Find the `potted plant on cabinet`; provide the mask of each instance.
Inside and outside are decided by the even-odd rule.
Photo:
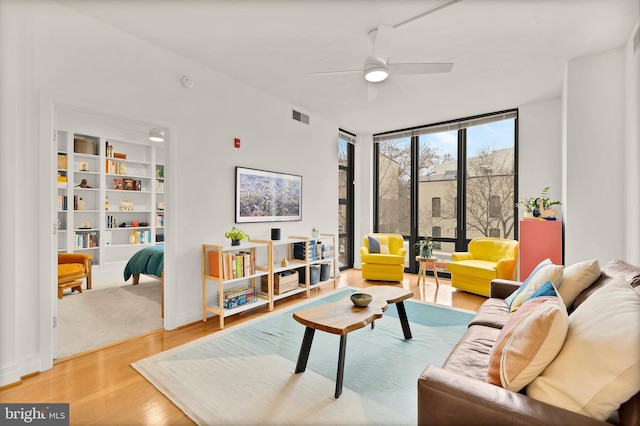
[[[536,199],[537,212],[534,210],[534,216],[539,217],[550,219],[555,218],[557,213],[554,209],[550,209],[550,207],[555,205],[559,205],[562,203],[559,201],[552,201],[549,197],[550,189],[549,185],[542,190],[540,197]]]
[[[418,241],[413,245],[416,250],[417,254],[421,257],[426,258],[432,258],[433,237],[428,237]]]
[[[550,188],[549,186],[543,188],[539,197],[522,198],[514,207],[524,209],[524,218],[541,217],[546,218],[555,217],[556,212],[549,207],[556,205],[560,205],[561,201],[553,201],[549,198]]]
[[[523,198],[514,206],[517,208],[521,208],[524,210],[523,214],[525,218],[534,216],[533,212],[538,208],[536,202],[536,197],[530,197],[528,198]]]
[[[239,245],[242,240],[247,240],[247,242],[250,238],[248,234],[240,229],[234,226],[231,230],[225,233],[225,237],[231,239],[231,244],[234,245]]]

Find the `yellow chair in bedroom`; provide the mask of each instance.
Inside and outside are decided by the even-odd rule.
[[[402,281],[404,277],[404,266],[406,254],[403,237],[399,234],[385,233],[371,233],[364,237],[364,244],[360,251],[362,266],[362,278],[370,280],[391,281]]]
[[[58,253],[58,297],[62,298],[63,291],[68,288],[82,292],[81,285],[81,280],[86,279],[86,289],[92,289],[92,255],[79,253]]]
[[[515,280],[518,258],[519,242],[515,240],[492,238],[475,238],[469,244],[467,252],[452,252],[452,261],[446,264],[447,270],[451,272],[451,283],[452,287],[468,292],[490,297],[490,281],[497,278]]]

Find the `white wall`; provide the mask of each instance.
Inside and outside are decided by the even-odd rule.
[[[303,175],[303,221],[241,225],[254,238],[269,238],[271,226],[281,227],[283,235],[308,234],[314,225],[324,232],[337,233],[337,125],[311,113],[311,124],[307,126],[291,119],[291,105],[201,66],[102,24],[54,2],[32,9],[28,2],[10,4],[19,11],[13,13],[4,0],[0,5],[4,23],[7,10],[12,13],[2,35],[16,47],[3,48],[3,65],[11,60],[10,75],[2,78],[3,98],[2,127],[2,196],[14,209],[1,209],[3,222],[12,224],[4,229],[1,243],[2,281],[0,353],[0,385],[15,382],[20,376],[48,367],[38,356],[43,353],[41,327],[50,324],[51,320],[39,302],[41,272],[33,265],[47,265],[54,254],[46,247],[38,251],[33,248],[43,233],[50,234],[49,219],[40,213],[49,209],[48,203],[38,201],[38,182],[50,182],[47,170],[40,172],[32,157],[40,148],[36,132],[40,118],[35,112],[40,92],[90,108],[96,106],[125,116],[142,117],[175,124],[175,132],[170,139],[172,157],[167,160],[168,189],[176,195],[173,216],[167,219],[176,231],[175,240],[166,242],[174,248],[175,260],[167,259],[167,268],[174,268],[176,298],[171,302],[174,315],[170,328],[201,319],[201,243],[225,242],[223,234],[234,224],[234,169],[236,165]],[[182,75],[189,75],[194,81],[193,89],[186,89],[179,83]],[[236,137],[243,141],[240,150],[232,146]],[[41,162],[46,165],[51,153],[45,153]],[[11,20],[24,15],[24,24]]]
[[[588,259],[598,259],[602,264],[613,258],[625,258],[625,117],[624,100],[625,68],[623,50],[614,50],[595,55],[576,59],[567,63],[565,108],[566,114],[564,147],[566,155],[564,162],[566,192],[564,196],[565,260],[566,264]]]
[[[640,158],[640,45],[634,52],[633,43],[633,35],[640,30],[640,24],[637,24],[624,49],[626,74],[625,79],[625,116],[626,126],[625,165],[625,198],[626,202],[625,217],[625,226],[627,235],[625,249],[625,259],[636,265],[640,265]]]

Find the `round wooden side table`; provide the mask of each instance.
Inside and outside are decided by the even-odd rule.
[[[439,287],[438,275],[437,270],[437,258],[435,257],[425,258],[427,257],[416,256],[416,261],[419,262],[418,285],[420,285],[422,278],[422,283],[426,284],[426,271],[428,266],[432,268],[437,287]]]

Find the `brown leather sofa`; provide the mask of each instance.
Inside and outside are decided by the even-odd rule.
[[[486,301],[469,325],[467,332],[457,344],[441,368],[430,365],[423,372],[418,380],[418,425],[564,425],[604,425],[609,424],[640,425],[640,391],[626,402],[604,422],[530,398],[522,391],[518,393],[487,383],[487,374],[489,366],[489,354],[494,342],[510,315],[508,306],[504,301],[521,283],[505,280],[494,280],[491,284],[491,298]],[[640,293],[640,268],[618,260],[613,260],[602,267],[599,279],[578,295],[569,311],[573,310],[597,289],[615,277],[622,276]]]

